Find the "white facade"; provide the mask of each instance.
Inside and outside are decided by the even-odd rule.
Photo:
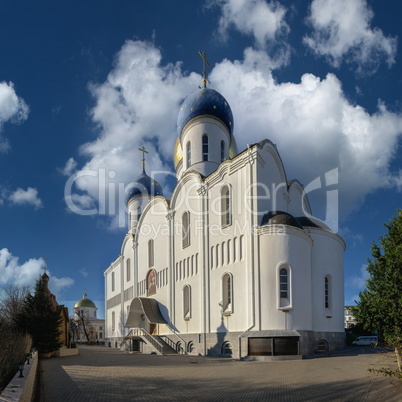
[[[170,200],[151,190],[156,183],[150,181],[146,193],[131,192],[127,200],[130,215],[128,232],[123,242],[120,255],[104,272],[106,303],[106,343],[111,346],[151,351],[151,346],[168,344],[175,349],[192,354],[231,355],[235,357],[256,356],[308,355],[315,351],[319,342],[327,344],[330,350],[344,348],[343,301],[343,258],[345,244],[341,237],[310,216],[311,212],[306,195],[298,181],[288,181],[276,146],[267,139],[237,154],[230,109],[223,97],[212,89],[201,89],[185,101],[179,116],[179,136],[175,151],[175,162],[178,181]],[[208,147],[205,147],[204,135],[208,136]]]
[[[83,329],[84,324],[89,337],[89,342],[92,343],[105,344],[105,320],[97,318],[97,311],[98,309],[93,301],[87,298],[86,292],[84,293],[83,298],[76,303],[73,309],[74,313],[74,317],[73,319],[75,324],[74,329],[75,340],[79,343],[86,343],[88,342]],[[82,321],[81,317],[85,317]]]

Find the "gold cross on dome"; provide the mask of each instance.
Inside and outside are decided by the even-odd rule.
[[[207,82],[207,69],[206,71],[207,66],[210,67],[210,65],[208,61],[207,62],[207,57],[205,52],[198,51],[199,54],[203,60],[203,71],[202,73],[203,77],[202,81],[203,83],[203,87],[206,88]]]
[[[147,152],[144,146],[141,146],[143,147],[138,149],[143,153],[142,164],[143,171],[145,171],[145,153],[148,154],[148,150]]]

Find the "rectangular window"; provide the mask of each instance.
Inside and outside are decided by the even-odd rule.
[[[191,144],[189,140],[187,143],[187,169],[191,164]]]
[[[205,133],[202,137],[202,147],[203,157],[203,161],[208,161],[208,137]]]
[[[283,298],[288,298],[288,271],[284,268],[283,267],[280,271],[280,297]]]

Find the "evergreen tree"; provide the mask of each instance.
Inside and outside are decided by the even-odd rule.
[[[40,278],[36,282],[34,294],[28,293],[24,301],[21,309],[15,319],[15,324],[16,328],[23,332],[31,335],[32,339],[32,347],[36,348],[40,352],[51,352],[59,349],[61,345],[60,338],[61,309],[59,305],[56,309],[53,305],[47,287],[47,276],[46,274]]]
[[[366,289],[360,293],[360,299],[353,311],[357,321],[361,322],[365,328],[372,331],[377,330],[381,331],[384,335],[386,342],[390,345],[394,347],[397,357],[399,372],[401,368],[402,332],[402,210],[398,210],[396,216],[391,220],[389,224],[385,224],[388,231],[385,235],[380,238],[380,247],[374,242],[371,250],[373,258],[368,260],[367,272],[371,275],[367,281]]]

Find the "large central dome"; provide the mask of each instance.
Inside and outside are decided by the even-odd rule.
[[[192,119],[201,115],[208,115],[213,116],[221,120],[226,125],[231,135],[233,132],[233,115],[230,106],[224,97],[218,92],[209,88],[201,88],[191,93],[184,101],[179,112],[177,122],[179,137],[185,125]]]

